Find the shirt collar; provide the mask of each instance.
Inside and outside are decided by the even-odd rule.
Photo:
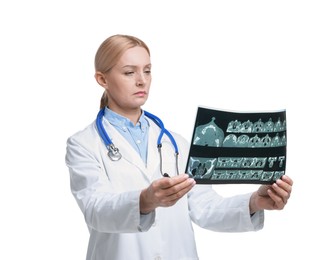
[[[148,126],[149,128],[149,122],[145,117],[144,111],[142,109],[142,113],[136,125],[136,126],[127,118],[123,116],[118,114],[107,107],[105,107],[104,117],[114,126],[122,127],[124,126],[128,128],[140,127],[143,132]]]

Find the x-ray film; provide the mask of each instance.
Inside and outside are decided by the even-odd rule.
[[[239,183],[256,184],[271,184],[285,174],[286,158],[286,146],[287,142],[286,133],[286,110],[270,112],[237,112],[218,110],[210,108],[198,107],[186,170],[189,175],[196,180],[197,184],[235,184]]]

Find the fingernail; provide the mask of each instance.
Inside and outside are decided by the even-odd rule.
[[[189,181],[191,184],[195,184],[196,183],[194,179],[192,178],[190,178]]]

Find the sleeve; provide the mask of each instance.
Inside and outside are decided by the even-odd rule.
[[[94,229],[100,232],[115,233],[129,233],[146,231],[151,227],[155,220],[155,212],[145,215],[140,214],[139,204],[140,190],[124,192],[116,192],[107,176],[100,158],[98,154],[92,146],[95,142],[74,136],[67,139],[66,158],[65,156],[66,164],[69,167],[71,191],[84,215],[84,217],[89,229]]]
[[[238,195],[231,197],[223,197],[213,190],[212,185],[197,184],[188,194],[189,213],[193,222],[203,228],[219,232],[237,232],[256,231],[262,229],[264,225],[264,211],[256,212],[251,218],[249,210],[249,202],[251,193]],[[189,143],[183,138],[177,136],[180,145],[181,157],[181,167],[185,167],[187,162],[189,147]],[[185,168],[181,168],[182,171]]]
[[[196,185],[188,195],[189,199],[189,209],[190,215],[194,223],[195,223],[201,227],[207,229],[220,232],[236,232],[257,231],[263,228],[264,222],[264,211],[256,212],[251,218],[249,210],[249,202],[251,193],[238,195],[230,197],[222,197],[213,190],[211,185]]]

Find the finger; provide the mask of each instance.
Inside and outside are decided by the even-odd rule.
[[[159,180],[159,187],[163,189],[167,189],[178,184],[183,182],[187,180],[190,177],[186,174],[182,174],[169,178],[163,178]]]
[[[165,190],[164,191],[167,197],[174,197],[175,200],[175,197],[179,197],[179,198],[183,196],[195,185],[195,181],[193,178],[189,178],[183,182],[177,184]]]
[[[154,198],[153,200],[158,201],[156,202],[162,204],[166,202],[173,199],[169,199],[168,196],[170,196],[178,192],[186,187],[187,187],[195,182],[193,178],[188,178],[188,175],[184,176],[184,175],[180,176],[176,176],[179,178],[165,178],[159,179],[155,181],[150,185],[149,189]],[[189,181],[187,180],[190,179]]]
[[[181,182],[189,178],[189,175],[187,174],[180,174],[175,176],[174,176],[171,178],[169,179],[179,182]]]
[[[271,209],[281,209],[279,210],[283,209],[286,204],[286,203],[283,198],[276,193],[276,192],[271,189],[269,189],[268,192],[268,194],[274,203],[271,204]]]
[[[279,192],[285,196],[290,196],[292,189],[291,181],[290,183],[285,181],[286,180],[280,179],[279,179],[272,185],[273,189],[274,189],[278,192]],[[284,194],[284,190],[286,193],[288,194]]]
[[[174,204],[180,199],[184,196],[194,187],[195,183],[196,183],[194,179],[190,178],[183,183],[181,183],[165,191],[168,192],[169,192],[164,198],[162,202],[164,205],[169,206],[173,205]]]
[[[281,180],[287,183],[288,185],[293,186],[293,181],[289,176],[285,175],[284,174],[281,178]]]
[[[283,208],[284,206],[287,202],[290,196],[291,190],[291,186],[284,182],[280,180],[277,180],[272,186],[272,188],[269,193],[270,196],[276,204],[277,204],[278,208]]]

